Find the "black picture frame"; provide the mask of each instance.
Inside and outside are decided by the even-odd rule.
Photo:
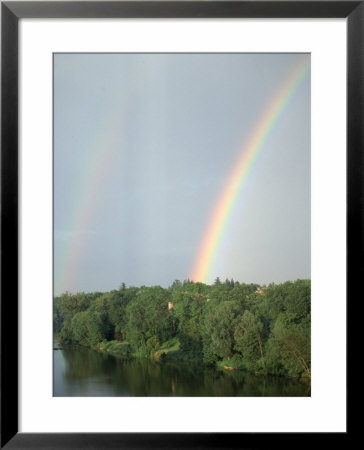
[[[279,433],[270,434],[244,433],[73,433],[18,433],[18,280],[18,185],[19,181],[18,170],[18,24],[20,18],[231,18],[347,18],[347,239],[347,312],[350,300],[355,301],[358,293],[357,285],[364,272],[363,255],[363,211],[364,185],[363,181],[364,105],[364,1],[232,1],[55,1],[1,1],[1,263],[1,448],[77,449],[120,448],[260,448],[279,442],[280,447],[306,446],[309,433],[302,434],[298,440],[296,433],[286,434],[283,441]],[[349,437],[349,412],[347,413],[347,433],[335,433],[335,440],[340,444]],[[324,439],[327,444],[327,435],[319,433],[315,435],[315,444]],[[5,341],[11,336],[11,346]],[[350,349],[350,340],[346,348]]]

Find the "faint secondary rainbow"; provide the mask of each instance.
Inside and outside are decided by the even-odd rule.
[[[73,190],[73,195],[69,202],[69,209],[67,215],[64,244],[57,254],[57,270],[55,265],[54,284],[55,294],[67,291],[74,293],[79,291],[80,277],[86,269],[84,262],[86,258],[96,257],[86,250],[90,239],[90,235],[95,234],[93,240],[97,238],[95,230],[90,229],[98,206],[104,199],[101,193],[103,186],[110,177],[110,171],[118,169],[114,166],[116,152],[123,152],[124,139],[120,131],[123,125],[127,128],[128,114],[127,106],[135,97],[137,84],[142,73],[137,66],[130,65],[129,74],[123,79],[123,83],[128,86],[128,89],[117,92],[113,103],[96,128],[90,129],[88,145],[89,149],[88,157],[84,158],[84,162]],[[152,72],[149,67],[149,75],[157,76],[157,72]]]
[[[77,290],[77,279],[79,275],[81,262],[83,256],[86,243],[92,233],[89,229],[91,221],[93,215],[97,204],[100,188],[105,180],[114,160],[115,142],[116,134],[112,131],[117,129],[116,124],[113,126],[107,126],[103,123],[98,130],[94,130],[92,137],[99,133],[99,135],[90,149],[90,157],[86,160],[76,186],[72,200],[72,205],[69,210],[68,227],[70,233],[65,242],[59,257],[60,261],[58,277],[61,292]]]
[[[55,289],[57,293],[68,291],[74,293],[79,291],[80,277],[85,269],[84,260],[95,256],[86,251],[91,237],[95,233],[93,240],[97,238],[95,230],[90,229],[98,206],[103,200],[101,193],[104,185],[110,175],[110,171],[114,169],[115,153],[122,151],[123,138],[120,132],[121,124],[128,120],[125,106],[130,100],[134,93],[132,80],[136,78],[131,66],[129,77],[124,79],[124,83],[128,83],[130,87],[127,92],[121,90],[115,93],[115,99],[96,127],[90,129],[88,145],[89,150],[86,158],[82,159],[84,163],[81,168],[73,190],[73,194],[69,201],[69,207],[66,219],[66,234],[64,244],[57,254],[57,278],[55,275]]]
[[[190,278],[195,281],[207,282],[210,270],[216,256],[219,245],[235,204],[241,191],[247,180],[252,167],[281,116],[286,109],[291,99],[301,84],[306,75],[309,73],[310,63],[310,59],[306,58],[296,65],[273,98],[268,103],[253,130],[248,140],[243,147],[225,186],[218,200],[211,216],[204,234],[204,238],[200,247]]]

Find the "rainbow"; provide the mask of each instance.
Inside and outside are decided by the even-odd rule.
[[[55,295],[66,291],[74,293],[78,291],[77,287],[88,240],[96,231],[89,228],[97,208],[102,201],[100,194],[103,184],[110,174],[115,160],[115,152],[122,151],[119,134],[120,122],[127,120],[125,116],[125,102],[129,101],[133,93],[130,89],[126,94],[122,92],[117,93],[115,104],[108,114],[105,114],[97,127],[90,129],[89,138],[87,143],[88,153],[75,184],[72,197],[69,202],[69,208],[67,216],[67,234],[62,247],[57,254],[58,268],[54,267],[54,285]]]
[[[94,144],[90,146],[89,157],[85,164],[77,182],[77,186],[74,191],[68,219],[68,227],[71,231],[63,247],[59,256],[60,262],[59,282],[62,292],[65,290],[75,290],[77,283],[77,278],[87,239],[93,232],[89,228],[92,217],[97,204],[98,204],[100,187],[108,174],[114,158],[115,144],[115,138],[114,133],[110,130],[117,129],[116,125],[107,127],[102,124],[99,128],[92,133],[92,139],[100,132],[98,138],[94,140]],[[100,130],[109,130],[107,137]]]
[[[195,281],[207,282],[211,267],[216,257],[219,246],[233,209],[246,182],[253,166],[258,156],[265,145],[269,137],[293,96],[309,72],[310,64],[310,58],[308,57],[300,61],[291,72],[274,97],[270,100],[259,119],[252,132],[248,140],[243,147],[224,188],[217,202],[204,233],[204,238],[200,247],[190,278]]]

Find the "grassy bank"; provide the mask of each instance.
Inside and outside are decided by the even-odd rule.
[[[157,361],[165,362],[182,361],[201,362],[197,357],[189,352],[181,351],[179,338],[173,338],[163,343],[157,348],[153,349],[148,355],[146,352],[133,352],[130,344],[126,341],[118,341],[114,340],[101,342],[94,347],[94,349],[101,352],[110,354],[116,357],[144,357],[151,358]]]
[[[241,370],[247,370],[247,369],[246,365],[242,359],[243,358],[239,358],[231,357],[233,358],[223,360],[216,363],[217,367],[222,368],[228,370],[232,370],[236,369]]]
[[[115,356],[124,357],[131,355],[131,348],[128,342],[124,341],[122,342],[114,340],[112,341],[105,341],[101,342],[95,346],[95,349],[102,352],[109,353]]]
[[[111,354],[114,356],[125,357],[129,356],[140,357],[149,357],[158,360],[177,359],[177,355],[181,356],[179,339],[175,338],[164,343],[159,347],[153,350],[149,355],[144,352],[132,352],[130,344],[126,341],[118,341],[114,340],[110,341],[105,341],[101,342],[94,347],[95,350]]]

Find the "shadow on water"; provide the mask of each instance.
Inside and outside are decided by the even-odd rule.
[[[112,356],[83,348],[65,348],[54,352],[54,396],[201,396],[208,396],[283,397],[310,396],[310,381],[268,376],[257,376],[241,371],[228,371],[205,367],[196,363],[175,362],[171,363],[159,363],[152,360],[141,358],[120,359]]]

